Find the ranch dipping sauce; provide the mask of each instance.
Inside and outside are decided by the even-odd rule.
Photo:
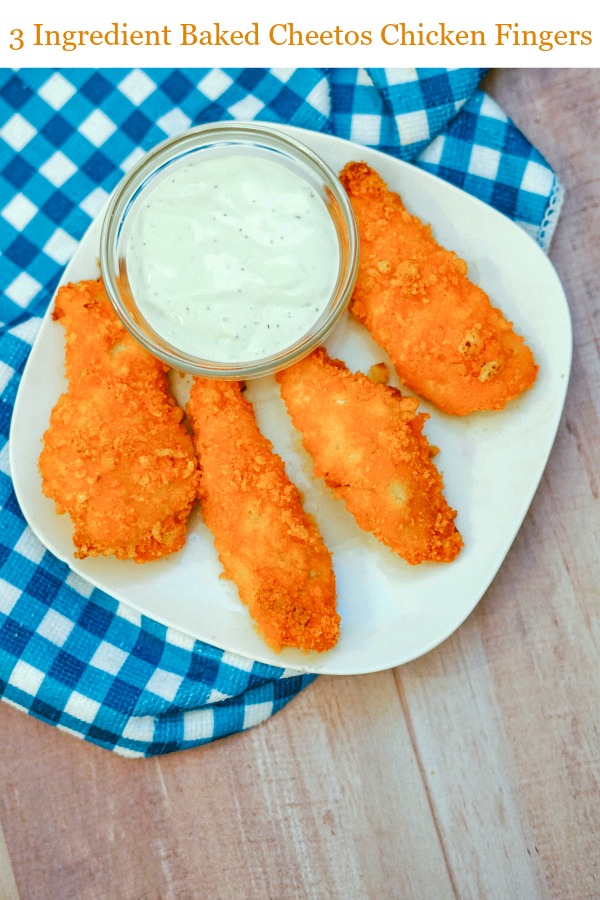
[[[126,251],[128,281],[137,306],[152,328],[172,345],[194,356],[222,363],[257,360],[286,349],[306,334],[328,305],[337,281],[340,261],[336,229],[324,201],[310,184],[280,163],[255,155],[231,152],[224,155],[185,159],[179,166],[173,166],[141,202],[131,225]]]

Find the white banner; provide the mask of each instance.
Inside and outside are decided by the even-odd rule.
[[[338,1],[316,6],[295,2],[174,3],[145,9],[137,0],[89,5],[67,0],[51,3],[36,1],[17,4],[5,3],[0,14],[0,65],[8,67],[38,66],[79,67],[177,66],[182,67],[227,66],[378,66],[583,67],[600,65],[600,5],[578,1],[554,6],[523,1],[485,5],[469,2],[408,4],[374,1],[354,7]]]

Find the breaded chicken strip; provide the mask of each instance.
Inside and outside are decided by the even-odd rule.
[[[474,411],[499,409],[534,383],[538,369],[531,352],[500,311],[491,305],[488,296],[468,279],[466,262],[436,243],[429,227],[407,212],[399,196],[388,190],[380,176],[365,163],[349,163],[341,173],[341,180],[349,196],[357,219],[361,244],[360,264],[351,310],[367,327],[376,341],[387,351],[404,383],[448,414],[465,415]]]
[[[301,433],[304,445],[314,462],[315,474],[341,497],[361,528],[372,533],[392,550],[412,565],[425,561],[452,561],[460,551],[462,539],[454,524],[455,513],[444,500],[442,479],[431,459],[433,452],[422,432],[427,415],[415,414],[418,404],[414,398],[402,397],[398,390],[376,383],[361,373],[352,374],[341,361],[330,359],[322,347],[309,356],[277,375],[284,401],[294,424]]]
[[[339,619],[335,605],[335,582],[330,555],[313,520],[304,512],[299,492],[286,475],[283,462],[259,430],[251,404],[243,397],[238,383],[196,378],[192,388],[188,409],[202,472],[201,489],[202,513],[214,536],[216,548],[226,576],[236,583],[241,599],[247,606],[266,642],[277,650],[286,646],[307,650],[326,651],[335,645],[339,631]]]
[[[198,490],[199,475],[192,440],[181,423],[183,411],[177,407],[168,390],[165,365],[150,355],[126,330],[117,317],[100,282],[89,281],[60,288],[53,315],[66,329],[66,368],[70,386],[54,407],[39,461],[44,493],[55,502],[58,513],[68,512],[74,524],[75,557],[110,555],[142,562],[156,559],[183,547],[187,520]]]

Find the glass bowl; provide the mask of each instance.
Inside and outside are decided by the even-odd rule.
[[[357,227],[350,202],[336,175],[320,157],[298,141],[273,127],[255,123],[221,122],[193,128],[161,143],[145,155],[120,182],[110,200],[102,228],[100,244],[100,266],[107,293],[118,315],[131,334],[154,355],[171,367],[197,375],[223,379],[247,379],[276,372],[299,360],[324,341],[349,304],[357,273],[359,250]],[[320,197],[335,229],[339,259],[337,279],[323,310],[303,333],[288,346],[266,356],[225,362],[197,356],[176,346],[153,328],[142,313],[132,290],[127,251],[133,222],[142,205],[152,203],[152,192],[176,166],[228,155],[261,157],[283,166],[300,178]]]

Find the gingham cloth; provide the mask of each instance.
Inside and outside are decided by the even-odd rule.
[[[9,424],[21,373],[44,312],[60,276],[85,231],[124,172],[147,150],[159,141],[194,124],[232,118],[283,122],[338,135],[401,157],[467,190],[514,219],[547,249],[560,207],[562,190],[549,165],[490,98],[477,88],[484,70],[397,69],[375,70],[260,69],[238,70],[48,70],[0,71],[0,276],[2,330],[0,336],[0,694],[8,702],[61,729],[127,756],[149,756],[198,745],[254,725],[278,710],[314,679],[229,654],[151,621],[93,587],[48,553],[26,526],[12,490],[8,457]]]

